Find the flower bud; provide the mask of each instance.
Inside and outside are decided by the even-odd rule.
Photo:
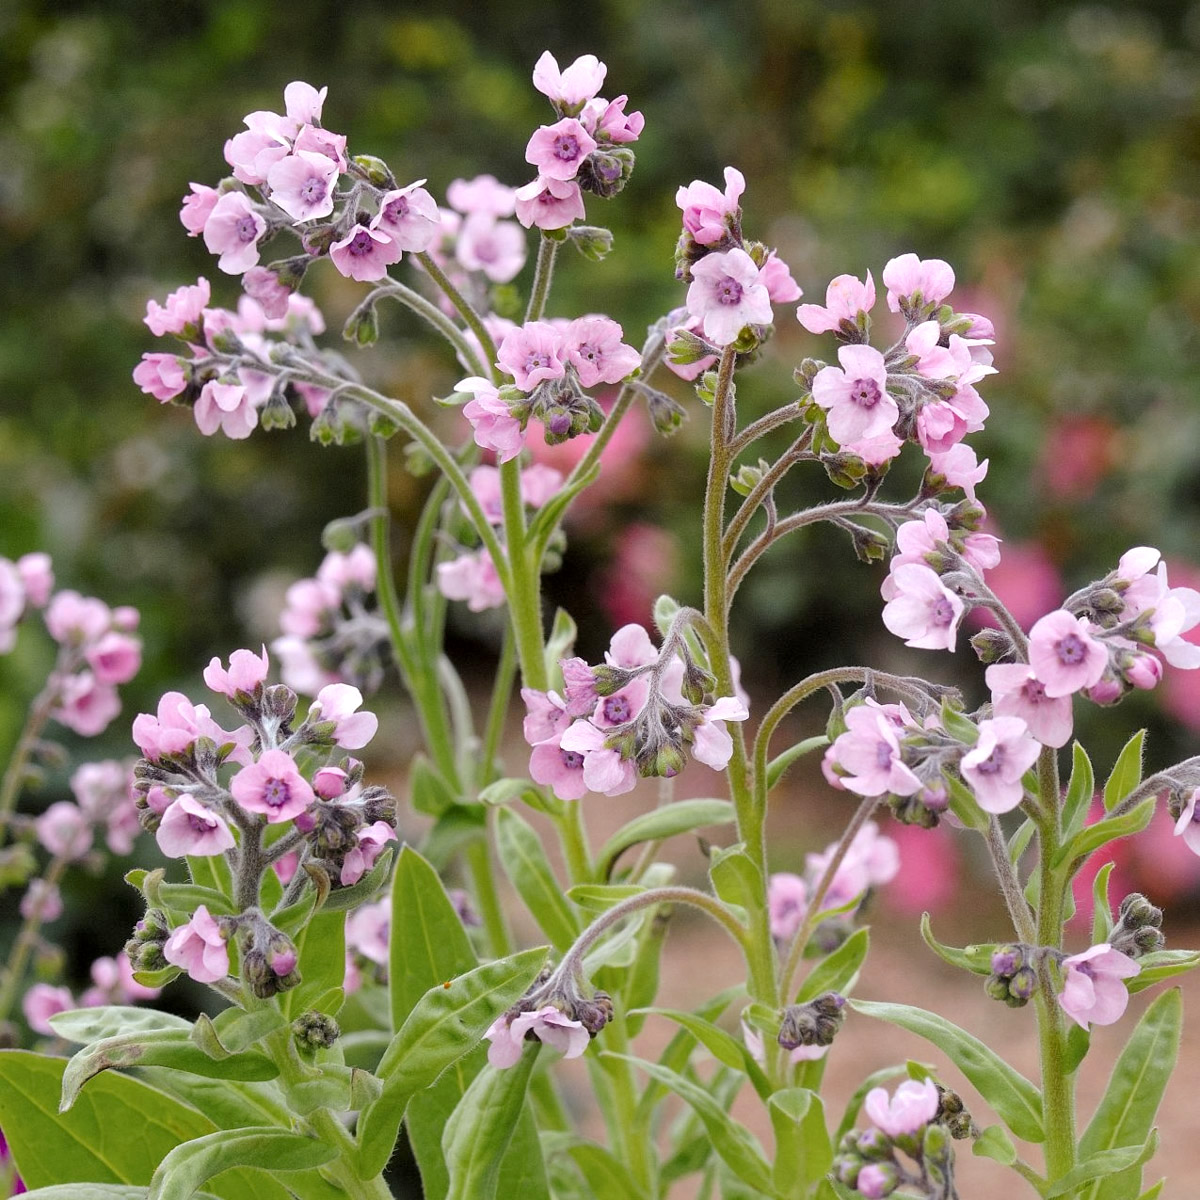
[[[972,636],[969,640],[980,662],[988,665],[1000,662],[1011,657],[1014,649],[1013,643],[1009,635],[997,629],[985,628]]]
[[[378,339],[379,333],[378,315],[375,304],[364,304],[355,309],[345,323],[343,330],[343,338],[361,347],[373,345]]]
[[[292,1031],[298,1045],[303,1050],[329,1049],[340,1036],[340,1026],[333,1017],[314,1010],[307,1010],[292,1022]]]
[[[883,1131],[877,1128],[871,1127],[858,1134],[857,1141],[857,1147],[859,1155],[868,1160],[877,1161],[889,1159],[893,1154],[893,1142]]]
[[[1025,965],[1024,947],[1017,945],[1009,944],[997,947],[991,958],[991,970],[996,976],[1010,977]]]
[[[990,976],[985,984],[985,991],[990,998],[1003,1002],[1007,1002],[1009,995],[1009,985],[1007,977],[995,976]]]
[[[720,352],[718,348],[697,335],[682,328],[674,331],[666,348],[668,360],[673,364],[683,366],[692,365],[704,359],[718,356]]]
[[[648,411],[656,432],[663,436],[669,436],[678,430],[686,417],[686,410],[678,402],[668,395],[655,389],[645,389]]]
[[[947,1131],[943,1126],[937,1123],[932,1123],[926,1126],[922,1146],[922,1154],[925,1159],[931,1159],[935,1161],[947,1161],[951,1152],[950,1143]]]
[[[832,1043],[844,1020],[845,998],[834,992],[827,992],[807,1004],[790,1006],[783,1011],[778,1043],[784,1049],[790,1051],[800,1046],[828,1046]]]
[[[1008,982],[1009,1000],[1010,1006],[1023,1006],[1034,994],[1037,987],[1037,977],[1032,968],[1025,966],[1016,971]]]
[[[634,152],[624,148],[595,150],[580,165],[576,178],[581,189],[605,198],[611,198],[621,191],[631,175],[635,162]]]
[[[611,231],[602,227],[579,225],[572,225],[567,231],[569,239],[584,257],[595,262],[601,261],[611,252],[613,244],[613,235]]]
[[[892,1193],[899,1184],[899,1178],[895,1167],[889,1163],[876,1163],[865,1166],[859,1173],[855,1186],[860,1194],[870,1200],[881,1200]]]
[[[843,451],[827,452],[821,455],[821,462],[829,479],[836,486],[848,490],[858,487],[866,475],[867,469],[866,463],[859,456]]]
[[[384,160],[372,155],[354,155],[351,160],[351,165],[361,177],[374,186],[386,190],[395,190],[397,185],[394,175]]]
[[[1161,927],[1163,916],[1162,910],[1156,907],[1142,893],[1131,893],[1124,898],[1119,907],[1119,919],[1126,927],[1135,929],[1144,926]]]
[[[606,992],[597,990],[590,1000],[578,999],[573,1006],[573,1019],[578,1020],[593,1038],[612,1020],[614,1009],[611,998]]]

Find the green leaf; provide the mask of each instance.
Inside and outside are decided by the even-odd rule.
[[[534,787],[529,779],[518,777],[500,779],[486,787],[479,793],[479,801],[490,806],[502,806],[513,802],[521,797],[523,792]]]
[[[1079,1143],[1079,1157],[1083,1162],[1104,1151],[1142,1145],[1150,1135],[1157,1110],[1178,1057],[1182,1019],[1182,1000],[1179,988],[1172,988],[1156,998],[1147,1008],[1118,1059],[1103,1096]],[[1125,1172],[1097,1180],[1080,1195],[1079,1200],[1117,1200],[1128,1190],[1136,1192],[1141,1168],[1134,1167]]]
[[[715,799],[692,799],[678,801],[643,814],[626,824],[604,843],[597,855],[597,878],[608,879],[616,860],[625,850],[640,843],[657,841],[705,827],[730,823],[735,819],[735,811],[731,802]]]
[[[913,1032],[935,1045],[949,1057],[988,1102],[1015,1135],[1031,1143],[1044,1141],[1042,1096],[1035,1086],[974,1036],[943,1018],[919,1008],[905,1005],[863,1001],[850,1001],[856,1010]]]
[[[559,664],[562,659],[571,656],[575,644],[577,633],[576,623],[564,609],[557,607],[551,629],[545,648],[545,664],[547,676],[554,680],[561,680]]]
[[[789,748],[770,761],[767,768],[767,783],[768,791],[774,788],[780,781],[793,763],[813,750],[823,748],[829,744],[829,738],[823,734],[805,739]]]
[[[910,1074],[905,1066],[891,1066],[873,1072],[862,1082],[849,1101],[834,1137],[835,1143],[839,1142],[854,1126],[868,1093],[876,1087],[882,1086],[892,1080]]]
[[[974,1155],[989,1158],[1008,1166],[1013,1165],[1017,1159],[1017,1151],[1006,1129],[1001,1125],[993,1125],[984,1129],[973,1142],[972,1151]]]
[[[563,896],[562,890],[552,871],[540,838],[530,825],[513,809],[501,808],[496,812],[496,845],[501,864],[506,874],[547,937],[558,950],[564,952],[570,948],[579,932],[579,924]]]
[[[602,1146],[569,1132],[547,1131],[541,1134],[542,1149],[549,1161],[565,1154],[571,1158],[586,1182],[588,1190],[585,1194],[589,1200],[648,1200],[647,1193],[635,1180],[627,1167],[611,1152]]]
[[[1056,868],[1064,863],[1081,860],[1109,842],[1138,833],[1148,825],[1155,811],[1156,797],[1150,796],[1121,817],[1106,817],[1083,828],[1060,848],[1051,864]]]
[[[395,853],[394,849],[389,846],[383,850],[370,871],[352,885],[331,890],[319,908],[321,913],[343,913],[373,899],[386,882]],[[339,976],[339,987],[342,980]]]
[[[979,739],[979,728],[958,709],[950,704],[949,699],[943,699],[941,706],[941,720],[943,728],[953,737],[972,747]]]
[[[486,839],[486,808],[481,805],[455,805],[440,816],[424,840],[422,849],[425,857],[434,867],[444,867],[458,854],[474,843]]]
[[[477,965],[477,958],[462,923],[435,869],[410,846],[406,845],[400,851],[393,880],[389,954],[389,980],[392,1028],[397,1031],[429,988],[468,972]]]
[[[358,1136],[361,1148],[361,1163],[368,1177],[379,1173],[390,1157],[404,1109],[412,1095],[432,1084],[445,1069],[478,1045],[486,1028],[524,993],[545,962],[546,950],[541,947],[481,966],[451,981],[450,988],[440,984],[428,990],[415,1006],[383,1055],[376,1072],[384,1084],[382,1096],[360,1115]]]
[[[776,1143],[776,1158],[773,1169],[773,1182],[780,1196],[801,1195],[830,1169],[833,1158],[833,1149],[826,1126],[823,1105],[815,1092],[801,1088],[792,1088],[776,1092],[769,1097],[768,1109],[774,1130]]]
[[[733,1119],[705,1087],[662,1065],[631,1056],[605,1052],[605,1057],[612,1057],[633,1063],[690,1105],[702,1122],[715,1150],[737,1176],[759,1190],[769,1193],[773,1187],[770,1167],[757,1140],[746,1127]]]
[[[1113,923],[1108,888],[1110,875],[1116,864],[1111,861],[1102,865],[1093,881],[1093,916],[1091,945],[1097,945],[1106,941],[1113,927]]]
[[[717,895],[728,904],[737,905],[744,909],[761,908],[764,891],[764,882],[759,868],[748,855],[741,842],[727,848],[713,852],[710,859],[709,874]]]
[[[1143,749],[1147,730],[1143,729],[1136,732],[1122,749],[1104,786],[1103,799],[1105,811],[1110,812],[1123,800],[1138,787],[1142,780],[1143,766]]]
[[[70,1183],[35,1190],[24,1193],[26,1200],[146,1200],[147,1188],[113,1184]],[[211,1193],[196,1193],[196,1200],[215,1200]]]
[[[189,1075],[163,1067],[133,1068],[136,1078],[200,1111],[217,1127],[227,1129],[253,1125],[276,1124],[287,1127],[292,1119],[280,1090],[274,1083],[218,1080]],[[102,1076],[89,1087],[89,1095],[107,1076]]]
[[[222,1046],[227,1053],[236,1054],[250,1047],[286,1024],[285,1017],[275,1005],[269,1004],[251,1011],[245,1011],[235,1007],[228,1008],[217,1015],[212,1024]]]
[[[589,911],[604,912],[621,901],[642,893],[647,889],[640,885],[612,884],[583,884],[574,886],[567,891],[566,896],[574,904]]]
[[[233,883],[231,870],[228,862],[222,855],[207,857],[189,856],[186,860],[189,872],[193,883],[213,890],[231,902],[233,894]]]
[[[1189,971],[1200,965],[1200,952],[1187,950],[1163,950],[1144,955],[1138,961],[1142,969],[1139,975],[1126,980],[1127,990],[1131,993],[1138,992],[1164,980]]]
[[[710,1021],[693,1013],[663,1007],[650,1007],[636,1011],[649,1015],[663,1016],[687,1030],[721,1063],[745,1074],[749,1075],[760,1095],[770,1095],[771,1088],[761,1069],[747,1050],[743,1043]]]
[[[282,993],[278,999],[283,1015],[290,1020],[314,1005],[319,996],[342,986],[345,976],[346,957],[345,946],[345,914],[338,911],[328,911],[328,901],[326,907],[316,913],[293,940],[299,953],[298,969],[301,976],[301,984]]]
[[[447,1200],[497,1200],[501,1165],[525,1106],[528,1084],[541,1046],[526,1047],[517,1064],[507,1069],[483,1068],[473,1080],[446,1125],[442,1145],[449,1177]],[[539,1143],[535,1140],[526,1150],[537,1165],[531,1163],[528,1172],[536,1180],[540,1170],[540,1193],[545,1196],[549,1195]]]
[[[920,932],[927,945],[942,959],[949,964],[979,975],[991,975],[991,959],[998,944],[978,944],[959,949],[940,943],[932,932],[929,912],[924,912],[920,924]]]
[[[65,1011],[52,1016],[49,1021],[57,1035],[67,1041],[83,1045],[116,1035],[168,1030],[191,1031],[191,1023],[179,1016],[147,1008],[114,1005]]]
[[[865,927],[857,930],[834,951],[816,965],[803,981],[795,1000],[795,1004],[804,1004],[829,991],[847,993],[852,990],[869,949],[870,931]]]
[[[1066,1175],[1052,1183],[1044,1194],[1046,1200],[1071,1194],[1084,1183],[1138,1168],[1156,1153],[1159,1135],[1153,1129],[1143,1146],[1130,1146],[1104,1151],[1086,1159]]]
[[[419,753],[414,756],[410,766],[409,788],[411,805],[417,811],[436,818],[461,801],[459,796],[435,768],[424,754]]]
[[[1064,1069],[1069,1075],[1077,1070],[1090,1049],[1090,1031],[1086,1030],[1072,1022],[1067,1035],[1066,1049],[1064,1057]]]
[[[982,811],[969,787],[959,778],[944,771],[942,777],[948,788],[950,809],[966,827],[979,832],[986,832],[989,823],[987,814]]]
[[[1164,1178],[1142,1193],[1137,1200],[1158,1200],[1167,1179]]]
[[[1072,770],[1063,806],[1063,821],[1064,837],[1069,840],[1084,827],[1095,793],[1095,780],[1093,767],[1085,750],[1079,742],[1075,741],[1072,748]]]
[[[1010,861],[1016,866],[1024,854],[1036,831],[1036,824],[1032,818],[1026,818],[1008,841],[1007,848]]]
[[[233,1167],[256,1167],[269,1172],[304,1170],[322,1166],[338,1156],[338,1150],[322,1141],[275,1127],[253,1127],[246,1129],[217,1131],[177,1146],[167,1154],[152,1178],[147,1200],[188,1200],[204,1182]]]

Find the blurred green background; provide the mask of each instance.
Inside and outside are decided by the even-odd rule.
[[[777,247],[812,301],[834,273],[862,273],[907,250],[951,260],[958,274],[957,305],[995,318],[999,374],[982,388],[994,418],[976,444],[992,465],[981,495],[1008,547],[1009,594],[1046,608],[1147,540],[1200,577],[1200,406],[1196,405],[1200,256],[1197,160],[1200,155],[1200,5],[1176,3],[873,3],[749,0],[736,4],[597,0],[585,12],[567,4],[186,2],[9,3],[0,23],[0,555],[49,550],[61,584],[142,609],[147,667],[125,693],[127,715],[150,708],[166,686],[194,687],[208,658],[271,635],[282,585],[318,566],[321,524],[363,506],[361,451],[311,446],[304,426],[238,443],[200,437],[186,411],[159,407],[131,383],[130,370],[155,341],[141,323],[146,301],[206,274],[218,303],[234,304],[238,289],[176,219],[189,180],[214,184],[225,173],[221,147],[251,109],[276,108],[290,79],[330,85],[324,123],[441,196],[451,179],[487,171],[514,185],[528,180],[524,143],[549,112],[528,77],[546,47],[563,63],[591,51],[610,64],[606,95],[625,93],[647,119],[632,183],[615,202],[589,201],[589,219],[615,229],[615,252],[599,267],[565,256],[550,313],[573,316],[601,304],[637,342],[644,326],[683,298],[672,272],[677,186],[735,163],[746,175],[745,230]],[[658,589],[697,600],[698,511],[705,464],[704,411],[680,384],[692,420],[672,442],[638,437],[614,485],[575,520],[564,568],[547,585],[580,619],[583,650],[594,656],[620,621],[644,618]],[[818,530],[776,548],[742,590],[737,644],[753,691],[763,696],[816,667],[851,660],[963,678],[978,699],[981,679],[970,656],[906,655],[879,622],[881,568],[857,565],[844,538]],[[370,380],[428,412],[457,376],[454,362],[400,314],[388,313],[381,347],[352,355]],[[1151,763],[1187,754],[1200,724],[1200,697],[1185,684],[1086,718],[1102,770],[1136,722],[1152,724]],[[792,399],[791,367],[807,353],[833,354],[782,310],[770,355],[738,385],[745,412]],[[0,752],[10,743],[45,656],[33,630],[0,666]],[[328,312],[331,342],[360,291],[325,269],[305,286]],[[456,613],[456,637],[468,667],[490,654],[489,623]],[[127,716],[80,755],[127,754]],[[396,475],[392,501],[410,515],[428,483]],[[796,476],[785,499],[808,503],[829,494],[826,480]]]

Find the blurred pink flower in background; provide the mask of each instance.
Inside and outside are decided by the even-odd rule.
[[[1001,561],[987,572],[987,583],[1008,608],[1023,629],[1027,630],[1042,616],[1058,608],[1064,594],[1064,586],[1058,570],[1044,547],[1038,542],[1016,542],[1002,539]],[[991,613],[983,609],[975,609],[969,618],[970,624],[996,627],[997,623]]]
[[[603,608],[615,626],[646,621],[657,597],[665,591],[669,591],[677,572],[679,557],[679,541],[671,532],[646,523],[633,523],[622,529],[618,537],[612,562],[600,572],[599,594]]]
[[[1053,496],[1063,499],[1084,500],[1091,496],[1100,482],[1116,463],[1119,455],[1118,441],[1119,431],[1112,422],[1101,416],[1071,414],[1059,418],[1049,429],[1045,438],[1037,473]]]
[[[943,911],[954,898],[960,882],[960,854],[952,831],[943,826],[928,830],[891,821],[886,833],[899,847],[899,872],[887,887],[886,907],[908,914]]]

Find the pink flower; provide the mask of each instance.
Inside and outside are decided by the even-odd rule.
[[[28,1024],[33,1031],[44,1036],[55,1037],[55,1032],[49,1020],[52,1016],[77,1008],[76,1001],[67,987],[54,987],[45,983],[36,983],[27,990],[22,999],[22,1011]]]
[[[505,283],[515,278],[525,264],[527,253],[526,235],[519,225],[511,221],[498,221],[487,215],[474,215],[466,217],[455,248],[456,259],[468,271],[482,271],[492,282]]]
[[[271,200],[298,222],[308,221],[327,216],[334,211],[333,194],[339,173],[337,162],[322,154],[305,151],[298,151],[283,158],[271,166],[267,178]]]
[[[489,466],[479,466],[472,470],[469,477],[469,484],[490,523],[498,525],[502,523],[503,516],[501,480],[498,468]],[[521,495],[524,503],[534,508],[540,507],[557,492],[563,481],[563,473],[543,464],[534,464],[521,472]]]
[[[25,920],[35,919],[40,923],[48,924],[56,920],[62,915],[64,908],[60,891],[56,886],[41,878],[34,878],[30,882],[19,904],[19,912]]]
[[[992,692],[993,712],[998,717],[1013,717],[1021,719],[1028,727],[1031,734],[1045,746],[1060,748],[1070,740],[1073,723],[1072,702],[1069,696],[1054,698],[1048,696],[1042,683],[1038,681],[1032,667],[1024,663],[993,664],[985,670],[985,679]]]
[[[894,595],[884,607],[882,617],[885,627],[911,647],[954,650],[958,625],[963,615],[964,607],[962,600],[943,585],[937,575],[927,566],[913,563],[900,566],[890,573],[889,579],[894,588]]]
[[[1140,973],[1141,965],[1106,943],[1100,943],[1079,954],[1063,959],[1064,987],[1058,998],[1060,1004],[1069,1017],[1086,1031],[1090,1024],[1109,1025],[1119,1020],[1127,1007],[1129,996],[1124,980]]]
[[[797,317],[801,325],[811,333],[818,334],[840,330],[843,322],[848,322],[850,326],[857,328],[860,314],[867,314],[875,303],[875,287],[869,270],[865,283],[853,275],[845,274],[834,278],[827,287],[825,305],[805,304],[798,307]]]
[[[400,246],[387,234],[377,229],[358,225],[345,237],[333,243],[330,249],[330,257],[338,271],[344,276],[363,282],[373,282],[386,277],[388,266],[401,260],[402,254]]]
[[[725,725],[725,721],[742,721],[748,719],[748,710],[741,700],[731,697],[720,697],[705,709],[693,732],[692,754],[694,758],[715,770],[722,771],[728,765],[733,749],[732,738]]]
[[[901,312],[902,308],[935,307],[952,291],[955,283],[954,273],[949,264],[939,259],[921,260],[912,252],[889,260],[884,269],[883,282],[887,289],[887,305],[893,313]]]
[[[896,727],[876,708],[871,706],[857,706],[848,710],[845,717],[847,730],[836,739],[831,748],[831,761],[848,774],[840,776],[841,786],[861,796],[881,796],[887,794],[911,796],[921,788],[921,782],[912,770],[903,763]]]
[[[775,873],[770,876],[768,887],[768,908],[771,935],[777,939],[789,942],[797,933],[807,912],[808,894],[807,887],[802,877],[789,873]]]
[[[648,665],[656,660],[658,653],[645,626],[637,623],[630,623],[617,630],[610,640],[610,646],[605,655],[606,662],[611,666],[629,669]]]
[[[179,218],[191,237],[196,237],[200,235],[221,194],[215,189],[192,181],[189,185],[192,193],[183,198]]]
[[[47,604],[54,585],[54,577],[50,555],[42,552],[32,552],[22,556],[16,561],[15,566],[25,593],[25,602],[36,608],[42,608]],[[4,610],[0,602],[0,613]]]
[[[1200,797],[1200,789],[1195,789],[1191,793],[1179,816],[1174,828],[1174,836],[1183,837],[1185,845],[1195,854],[1200,856],[1200,816],[1197,812],[1197,802]]]
[[[370,711],[357,712],[363,701],[362,693],[356,688],[347,684],[337,683],[323,687],[318,694],[309,713],[309,722],[330,721],[334,722],[333,742],[344,749],[361,749],[373,738],[378,728],[378,717]]]
[[[524,228],[537,227],[544,230],[555,230],[564,228],[585,217],[585,209],[582,192],[577,182],[550,179],[539,177],[515,191],[515,210],[517,219]]]
[[[704,336],[714,343],[723,346],[735,340],[744,326],[754,324],[763,325],[770,324],[773,318],[769,294],[752,259],[743,249],[735,248],[724,252],[715,252],[706,256],[692,267],[693,281],[689,287],[686,303],[689,313],[701,319]]]
[[[772,304],[790,303],[800,298],[803,293],[793,278],[787,265],[777,254],[776,250],[771,250],[763,264],[760,274],[760,280],[766,286]]]
[[[155,836],[160,849],[167,857],[180,858],[190,855],[207,856],[218,854],[235,846],[235,839],[228,825],[222,817],[199,802],[191,795],[186,793],[179,796],[164,813]]]
[[[548,51],[544,51],[536,62],[532,78],[534,87],[554,104],[565,111],[577,111],[597,94],[605,79],[607,67],[594,56],[590,54],[579,57],[570,66],[560,71],[556,58]]]
[[[65,646],[91,643],[99,639],[111,626],[112,612],[104,602],[95,597],[83,597],[77,591],[67,589],[55,594],[47,607],[44,617],[47,629],[56,642]]]
[[[944,452],[930,454],[930,469],[934,474],[942,476],[948,486],[961,488],[972,501],[976,500],[975,486],[986,477],[990,460],[979,463],[974,449],[961,441]]]
[[[481,377],[469,377],[455,384],[457,391],[471,392],[474,398],[463,407],[463,414],[471,424],[476,444],[495,453],[499,462],[506,462],[519,455],[524,446],[524,434],[520,420],[512,416],[508,405],[499,395],[493,384]]]
[[[231,440],[241,440],[247,438],[258,424],[258,412],[250,398],[247,388],[239,384],[228,384],[210,380],[203,387],[193,410],[197,427],[206,436],[211,436],[220,428]]]
[[[1037,678],[1044,686],[1046,695],[1052,698],[1067,696],[1098,683],[1108,665],[1108,651],[1104,643],[1091,636],[1091,623],[1060,609],[1041,618],[1034,624],[1029,637],[1029,661]]]
[[[222,667],[219,657],[214,657],[203,672],[204,681],[210,689],[231,699],[240,692],[248,695],[254,693],[266,679],[270,667],[266,648],[262,647],[260,656],[247,649],[237,649],[230,655],[228,671]]]
[[[541,179],[574,180],[582,163],[597,147],[596,141],[576,119],[567,117],[550,126],[541,126],[532,136],[527,145],[525,155],[526,161],[537,168]]]
[[[237,802],[247,811],[266,815],[268,822],[273,824],[292,819],[307,808],[315,799],[311,787],[300,774],[293,759],[283,750],[273,749],[264,752],[256,763],[243,768],[231,781],[230,790]]]
[[[104,685],[115,685],[127,683],[136,675],[141,665],[141,642],[139,638],[115,631],[109,631],[85,649],[85,657],[98,683]]]
[[[562,731],[557,731],[548,739],[540,741],[533,748],[530,758],[529,769],[530,777],[539,784],[550,787],[560,800],[579,800],[589,791],[582,775],[585,759],[582,752],[563,749],[558,742]],[[530,719],[526,717],[527,726]]]
[[[388,960],[389,926],[392,905],[390,899],[386,898],[374,903],[360,906],[348,915],[346,926],[346,947],[355,950],[374,963],[385,966]]]
[[[622,381],[640,365],[641,357],[637,350],[622,342],[623,331],[618,323],[602,316],[586,316],[570,322],[562,336],[560,354],[575,367],[581,386],[591,388],[600,383],[616,384]]]
[[[531,392],[541,382],[563,377],[565,369],[561,356],[564,345],[563,334],[547,321],[534,321],[514,330],[505,336],[499,347],[497,361],[500,368],[515,379],[517,387],[526,392]]]
[[[1138,547],[1121,557],[1117,575],[1130,581],[1123,593],[1125,604],[1121,616],[1124,621],[1148,612],[1155,647],[1171,665],[1184,669],[1200,668],[1200,648],[1185,639],[1182,635],[1200,625],[1200,593],[1189,587],[1169,587],[1165,562],[1161,561],[1157,549],[1150,547]],[[1156,563],[1157,571],[1151,575]]]
[[[342,591],[357,589],[365,593],[375,591],[377,566],[374,554],[366,544],[360,543],[347,553],[332,551],[328,553],[318,569],[317,580],[331,584]]]
[[[144,322],[155,336],[163,336],[167,334],[183,334],[199,327],[203,312],[210,299],[210,287],[207,280],[201,276],[196,284],[179,288],[167,297],[165,305],[161,307],[154,299],[148,302]]]
[[[187,386],[187,377],[184,367],[184,361],[174,355],[158,353],[143,354],[142,360],[133,371],[133,378],[142,391],[164,402],[180,394]]]
[[[147,759],[155,762],[164,755],[178,754],[188,749],[200,737],[209,737],[219,746],[237,737],[224,731],[212,720],[207,706],[193,706],[186,696],[177,692],[168,692],[161,697],[157,709],[157,715],[141,714],[133,721],[133,739]]]
[[[183,969],[192,978],[201,983],[212,983],[225,978],[229,974],[230,964],[227,946],[218,924],[204,905],[200,905],[187,924],[174,930],[163,945],[163,954],[168,962]]]
[[[822,910],[841,907],[850,901],[860,897],[870,888],[881,886],[891,881],[900,870],[899,848],[891,838],[880,834],[878,824],[868,820],[855,836],[835,874],[822,905]],[[824,874],[836,849],[836,843],[831,843],[821,854],[806,854],[806,866],[810,879],[815,880]]]
[[[80,671],[63,679],[60,686],[58,705],[52,714],[55,719],[81,736],[90,737],[101,733],[120,712],[120,700],[113,686],[99,682],[91,671]]]
[[[724,193],[705,181],[697,180],[677,190],[676,205],[682,210],[682,226],[699,245],[713,245],[726,237],[738,219],[740,198],[745,189],[745,180],[741,172],[732,167],[726,167],[724,171],[725,189]]]
[[[644,130],[645,120],[642,112],[624,113],[628,100],[627,95],[621,95],[606,104],[602,99],[591,100],[580,117],[585,127],[601,141],[618,144],[627,144],[636,141]]]
[[[219,255],[218,267],[228,274],[240,274],[259,262],[258,241],[267,233],[267,223],[243,192],[229,192],[220,196],[204,227],[203,236],[208,251]]]
[[[813,399],[828,415],[829,434],[841,445],[880,435],[891,430],[899,415],[898,403],[887,393],[887,371],[882,354],[873,347],[855,344],[840,347],[838,354],[841,367],[827,366],[817,373],[812,386]]]
[[[503,584],[486,549],[462,554],[450,561],[437,564],[436,571],[438,589],[447,599],[465,601],[472,612],[478,612],[503,605],[506,600]]]
[[[301,124],[312,124],[320,120],[324,101],[328,91],[327,87],[317,88],[303,81],[293,81],[284,88],[285,110],[288,118]]]
[[[909,1080],[902,1082],[890,1098],[885,1088],[877,1087],[868,1092],[864,1105],[867,1118],[889,1137],[899,1137],[916,1132],[936,1116],[940,1103],[938,1089],[930,1078],[919,1081]]]
[[[855,1191],[867,1200],[881,1200],[895,1190],[896,1177],[894,1168],[877,1163],[866,1163],[858,1173],[855,1183]]]
[[[387,842],[396,840],[395,830],[385,822],[381,820],[359,831],[357,845],[344,858],[339,880],[344,887],[358,882],[371,869]]]
[[[427,181],[421,179],[403,188],[387,192],[380,198],[378,211],[371,225],[390,237],[402,251],[414,253],[426,251],[441,231],[441,219],[436,201],[422,185]]]
[[[590,1040],[590,1035],[581,1022],[569,1018],[557,1008],[550,1006],[512,1016],[506,1013],[497,1018],[483,1035],[490,1043],[487,1060],[495,1068],[513,1067],[521,1058],[527,1033],[532,1033],[537,1039],[561,1052],[565,1058],[576,1058],[583,1054]]]
[[[960,766],[961,774],[972,790],[981,808],[986,812],[996,814],[1007,812],[1018,806],[1024,795],[1023,775],[1038,759],[1042,748],[1029,731],[1024,721],[1011,715],[979,721],[979,739],[973,748],[963,756]]]
[[[636,786],[637,774],[633,761],[622,758],[618,751],[608,748],[605,744],[605,734],[585,720],[577,720],[562,735],[560,746],[564,751],[572,751],[584,755],[583,780],[588,790],[612,796],[629,792]]]
[[[483,174],[468,180],[459,178],[451,182],[447,189],[447,200],[453,208],[466,215],[476,214],[500,218],[512,216],[515,210],[515,190],[501,183],[491,174]]]

